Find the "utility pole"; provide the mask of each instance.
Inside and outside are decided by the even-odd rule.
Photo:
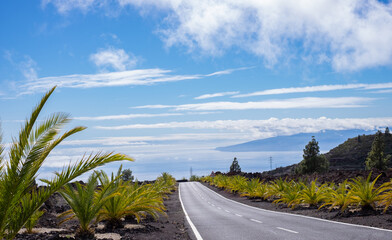
[[[269,161],[270,159],[270,170],[272,170],[272,157],[271,155]]]
[[[193,175],[192,168],[191,166],[190,169],[190,180],[192,176]]]

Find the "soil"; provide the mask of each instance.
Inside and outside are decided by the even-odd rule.
[[[283,206],[279,206],[268,201],[262,201],[259,199],[249,199],[241,196],[235,193],[230,193],[226,191],[210,185],[207,183],[201,183],[209,188],[214,191],[229,199],[245,204],[263,209],[276,211],[302,215],[325,219],[342,222],[348,223],[368,226],[387,229],[392,229],[392,211],[388,211],[384,214],[381,209],[376,211],[372,210],[364,211],[344,212],[343,214],[340,210],[334,210],[330,211],[327,209],[323,209],[317,210],[317,208],[300,207],[293,210],[289,208]]]
[[[183,212],[177,191],[174,191],[164,202],[167,216],[162,216],[157,220],[150,218],[143,219],[139,224],[134,219],[127,219],[123,221],[124,227],[119,229],[110,230],[104,229],[102,223],[95,226],[96,237],[100,239],[113,239],[136,240],[149,240],[153,239],[162,240],[176,239],[183,240],[187,240],[191,239],[188,234],[185,224],[185,216]],[[65,239],[70,240],[78,227],[78,222],[76,219],[64,223],[60,225],[57,215],[62,212],[69,209],[69,207],[59,194],[56,193],[41,207],[46,210],[45,214],[39,219],[36,230],[37,233],[30,234],[22,233],[17,235],[15,239],[20,240],[61,240]]]
[[[370,173],[371,175],[371,180],[374,180],[378,175],[379,177],[376,185],[380,185],[385,182],[389,182],[392,178],[392,168],[387,170],[377,170],[375,169],[371,171],[369,170],[347,170],[331,171],[324,173],[317,173],[306,175],[287,174],[279,175],[280,174],[272,175],[267,172],[259,173],[258,172],[252,173],[243,172],[239,174],[250,179],[255,178],[263,179],[266,182],[275,180],[280,178],[290,180],[296,180],[294,181],[302,180],[309,181],[316,180],[320,183],[327,183],[334,182],[337,184],[342,182],[347,179],[352,179],[358,177],[362,177],[366,179]],[[229,173],[225,175],[230,175]]]

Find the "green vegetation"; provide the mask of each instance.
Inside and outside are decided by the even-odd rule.
[[[350,209],[357,209],[361,210],[383,208],[385,212],[392,204],[392,180],[376,188],[377,182],[380,175],[370,182],[371,172],[366,179],[359,177],[350,180],[346,180],[337,186],[333,183],[327,183],[321,184],[316,180],[307,183],[302,181],[297,182],[280,179],[266,183],[257,179],[253,179],[249,180],[239,176],[229,176],[221,175],[204,177],[200,180],[230,192],[236,192],[251,199],[258,198],[264,201],[269,201],[279,205],[285,205],[291,208],[296,208],[297,206],[308,207],[328,208],[330,210],[339,208],[343,211]]]
[[[311,141],[306,145],[304,150],[303,159],[298,165],[296,169],[295,168],[296,173],[301,174],[306,174],[315,172],[319,172],[319,173],[328,171],[329,166],[329,162],[324,155],[321,155],[319,149],[318,143],[313,136]]]
[[[36,210],[32,215],[27,221],[25,225],[26,231],[28,234],[34,233],[33,229],[39,219],[45,212],[44,210]]]
[[[132,172],[130,169],[126,169],[122,171],[122,177],[121,177],[123,181],[132,181],[130,182],[134,181],[134,175],[133,177]]]
[[[384,157],[384,152],[385,146],[383,134],[379,130],[376,134],[376,135],[372,144],[371,150],[368,154],[368,156],[366,160],[366,170],[370,170],[374,168],[381,170],[384,170],[388,168],[389,161],[391,157],[391,154],[386,157]],[[385,134],[386,136],[388,131],[389,133],[389,131],[388,127]]]
[[[133,161],[133,159],[123,154],[105,153],[92,154],[83,158],[74,164],[63,168],[62,172],[56,172],[52,179],[40,179],[47,186],[38,188],[34,185],[39,171],[48,156],[55,147],[70,136],[85,129],[85,127],[76,127],[59,136],[61,128],[70,121],[69,115],[62,113],[56,113],[37,123],[38,117],[46,102],[56,88],[52,88],[49,92],[45,94],[39,103],[33,110],[30,116],[25,122],[20,130],[18,138],[13,138],[8,154],[8,159],[4,155],[4,146],[1,142],[1,135],[0,138],[0,239],[13,239],[20,229],[34,219],[34,216],[45,201],[54,193],[58,191],[65,185],[79,176],[97,167],[111,162],[125,160]]]
[[[118,193],[109,199],[103,206],[97,217],[98,221],[106,220],[106,228],[112,229],[122,227],[121,217],[129,217],[136,218],[138,222],[148,214],[152,216],[156,219],[158,218],[158,214],[164,214],[163,196],[160,191],[157,191],[155,187],[150,184],[139,185],[139,183],[131,183],[127,181],[122,181],[121,168],[118,172],[117,176],[111,176],[111,180],[104,172],[101,172],[100,178],[100,183],[103,187],[110,186]]]
[[[94,232],[90,226],[95,219],[101,209],[108,200],[118,194],[117,189],[113,187],[115,181],[113,181],[108,184],[97,189],[98,185],[98,179],[100,176],[100,172],[94,172],[89,178],[85,186],[76,181],[75,185],[75,189],[72,184],[68,184],[59,192],[69,205],[70,205],[71,209],[61,214],[59,217],[65,217],[65,219],[61,221],[61,223],[72,219],[76,217],[79,221],[80,226],[75,235],[75,238],[80,239],[90,239],[94,237]]]
[[[105,221],[105,227],[108,229],[119,228],[123,226],[122,222],[122,218],[127,217],[136,218],[139,223],[143,217],[144,218],[149,215],[156,219],[161,215],[165,215],[165,208],[163,204],[163,199],[166,195],[169,189],[174,189],[176,183],[174,178],[170,174],[164,173],[156,180],[154,184],[140,184],[137,182],[133,183],[128,181],[122,181],[121,166],[116,176],[112,174],[110,179],[103,171],[93,173],[85,185],[76,182],[75,187],[69,183],[60,193],[72,208],[59,216],[64,218],[62,222],[67,221],[76,217],[80,221],[80,226],[74,238],[82,239],[94,237],[94,231],[91,227],[91,223],[96,223],[101,221]],[[167,179],[166,183],[163,179]]]
[[[241,171],[241,169],[238,162],[237,158],[235,157],[230,167],[229,173],[240,173]]]
[[[196,175],[192,175],[189,180],[190,181],[200,181],[200,177]]]
[[[350,188],[350,203],[359,206],[363,209],[367,209],[371,208],[374,209],[376,208],[376,204],[382,200],[382,194],[387,190],[384,184],[377,188],[376,189],[375,185],[380,175],[370,182],[371,173],[365,180],[362,176],[351,180],[353,181],[349,184]]]
[[[343,143],[336,147],[330,150],[328,153],[324,154],[329,161],[331,169],[349,170],[356,169],[366,169],[366,162],[370,151],[371,153],[373,143],[378,133],[370,135],[361,135],[357,137],[351,138],[347,140]],[[392,138],[390,132],[388,135],[389,129],[385,130],[386,134],[382,134],[384,143],[384,157],[392,154]],[[388,167],[391,167],[391,162],[390,160]]]

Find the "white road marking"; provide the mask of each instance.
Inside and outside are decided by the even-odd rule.
[[[283,230],[289,232],[298,234],[298,232],[288,229],[279,227],[275,227],[278,229]]]
[[[219,208],[218,206],[217,209],[221,210],[220,206]]]
[[[261,221],[253,219],[248,219],[251,221],[258,223],[263,223]]]
[[[320,221],[326,222],[343,225],[358,227],[363,228],[371,229],[389,232],[392,232],[392,230],[388,229],[384,229],[380,228],[367,226],[354,224],[341,222],[333,221],[325,219],[317,218],[308,216],[300,215],[289,213],[275,211],[263,209],[247,205],[227,198],[206,187],[200,183],[197,185],[203,187],[203,189],[208,191],[215,195],[216,195],[221,198],[234,203],[247,207],[260,211],[268,212],[277,214],[282,215],[286,215],[293,216],[301,218],[305,218]]]
[[[235,214],[236,216],[241,217],[243,216],[239,214]]]
[[[178,190],[179,198],[182,208],[184,212],[184,214],[193,232],[194,233],[197,240],[203,240],[203,239],[195,226],[191,220],[189,216],[186,211],[181,198],[181,187],[179,187]]]
[[[211,206],[215,207],[214,203],[213,205],[212,203]]]
[[[229,210],[225,210],[225,212],[230,213],[230,211]]]

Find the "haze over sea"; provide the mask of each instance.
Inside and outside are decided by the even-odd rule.
[[[128,0],[98,1],[98,0],[0,1],[0,121],[5,143],[10,143],[16,137],[23,121],[47,90],[56,85],[57,88],[46,106],[42,118],[53,112],[70,112],[73,121],[64,128],[69,130],[72,126],[83,125],[89,128],[64,142],[51,154],[39,176],[48,177],[67,163],[80,159],[84,154],[98,151],[115,151],[133,156],[137,162],[124,164],[124,168],[130,168],[138,180],[153,179],[165,170],[177,178],[188,177],[191,166],[196,175],[209,174],[212,171],[226,171],[234,157],[237,157],[243,171],[264,171],[270,169],[269,157],[273,158],[273,168],[296,163],[302,159],[302,147],[293,150],[282,147],[279,151],[251,150],[234,152],[218,151],[217,148],[273,137],[305,133],[355,131],[353,136],[346,135],[334,143],[338,144],[348,137],[355,137],[356,131],[374,131],[392,126],[390,103],[392,102],[392,2],[390,0],[209,1],[209,0],[185,1],[185,0]],[[117,171],[119,164],[110,164],[103,167],[107,172]],[[333,145],[322,148],[325,152]]]

